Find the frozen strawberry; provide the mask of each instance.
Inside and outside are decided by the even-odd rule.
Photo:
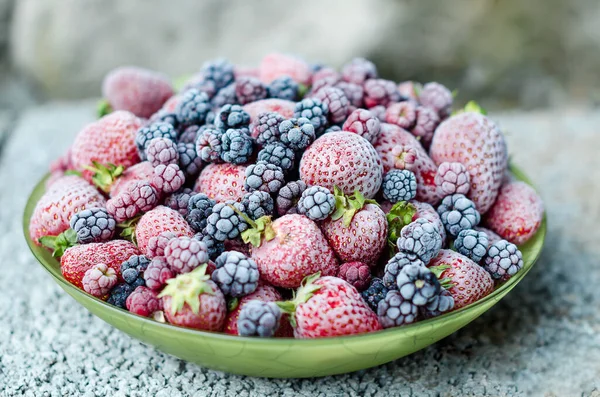
[[[126,298],[126,308],[131,312],[140,316],[149,317],[154,313],[163,309],[162,300],[157,297],[157,293],[151,289],[144,286],[139,286]]]
[[[312,71],[309,64],[300,58],[294,56],[277,53],[272,53],[265,56],[262,60],[259,69],[259,75],[260,79],[263,83],[267,84],[279,77],[286,76],[290,77],[299,83],[306,85],[310,85]]]
[[[209,197],[219,202],[230,200],[240,201],[246,192],[244,189],[244,184],[246,177],[246,166],[225,163],[221,164],[209,164],[203,169],[198,178],[194,187],[194,191],[206,194]]]
[[[243,108],[251,117],[251,124],[258,120],[258,116],[263,113],[271,112],[275,112],[288,119],[293,117],[296,103],[288,100],[271,98],[272,99],[266,99],[260,100],[244,105]]]
[[[109,188],[110,196],[113,197],[127,189],[127,185],[132,182],[139,182],[150,181],[154,174],[154,168],[151,163],[147,161],[143,161],[128,168],[118,177],[111,184]]]
[[[503,238],[515,244],[520,245],[526,242],[538,231],[544,216],[544,206],[542,200],[532,187],[521,181],[515,181],[502,186],[499,193],[496,201],[487,214],[486,223],[490,228]]]
[[[195,234],[183,216],[173,209],[163,206],[159,206],[144,214],[140,219],[135,228],[135,233],[136,239],[139,249],[143,252],[147,251],[149,242],[152,237],[156,237],[160,235],[164,232],[171,232],[178,237],[180,236],[191,237]]]
[[[344,131],[325,133],[306,149],[300,162],[300,177],[308,185],[316,185],[324,187],[332,191],[334,186],[338,186],[347,194],[352,194],[356,190],[360,191],[366,198],[373,198],[380,188],[383,177],[383,169],[381,160],[372,145],[364,138],[356,134]]]

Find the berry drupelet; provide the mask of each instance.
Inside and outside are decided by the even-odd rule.
[[[506,280],[513,276],[522,269],[524,262],[523,264],[522,254],[516,245],[504,240],[500,240],[490,246],[484,261],[484,268],[489,272],[493,279],[498,280]]]
[[[267,98],[267,90],[265,86],[261,81],[256,78],[250,77],[242,77],[237,79],[235,83],[235,89],[237,100],[241,105],[243,105],[263,99]]]
[[[146,149],[152,139],[159,138],[164,138],[175,141],[177,137],[177,132],[171,124],[163,122],[156,122],[139,129],[136,134],[135,143],[141,159],[146,161]]]
[[[434,223],[424,218],[419,218],[402,229],[400,237],[397,242],[398,249],[404,252],[410,257],[415,257],[419,259],[425,264],[438,255],[443,243],[438,226]]]
[[[378,278],[373,278],[368,288],[361,293],[362,296],[365,301],[373,311],[377,312],[377,308],[380,301],[384,299],[389,290],[384,284],[382,280]]]
[[[398,291],[403,298],[408,301],[417,306],[424,306],[433,300],[436,296],[440,294],[441,288],[439,280],[433,272],[426,267],[414,264],[412,264],[402,268],[397,278]]]
[[[179,159],[179,153],[176,145],[174,141],[167,138],[159,137],[151,140],[146,148],[146,159],[155,167],[161,164],[165,165],[178,163]]]
[[[223,151],[221,138],[226,132],[222,130],[209,128],[200,131],[197,139],[195,148],[201,160],[207,163],[221,163],[222,161],[221,156]]]
[[[202,167],[202,160],[196,151],[194,143],[177,143],[177,149],[179,156],[179,167],[183,172],[187,180],[192,179],[198,176]]]
[[[207,234],[206,230],[203,230],[195,235],[194,238],[206,244],[207,249],[209,258],[213,260],[221,254],[225,249],[224,242],[216,240],[213,236]]]
[[[187,237],[178,237],[170,240],[165,247],[165,258],[171,269],[174,273],[181,274],[190,272],[199,266],[208,262],[209,260],[208,251],[206,246],[202,241]]]
[[[131,285],[135,288],[136,287],[145,285],[144,273],[150,263],[150,259],[143,255],[133,255],[126,261],[121,264],[121,275],[123,279],[126,283]]]
[[[280,189],[278,193],[276,198],[277,210],[278,215],[281,216],[288,214],[293,214],[297,213],[297,204],[304,191],[306,190],[307,186],[302,180],[289,182]]]
[[[446,290],[442,289],[439,295],[435,296],[429,303],[424,306],[420,307],[420,311],[424,318],[430,318],[435,317],[450,311],[454,308],[454,299],[452,295]]]
[[[239,128],[248,127],[250,123],[250,115],[239,105],[235,105],[227,104],[222,107],[219,112],[216,116],[214,123],[217,128],[225,130],[232,128]]]
[[[319,99],[328,109],[328,119],[331,124],[343,123],[346,119],[349,113],[350,103],[345,93],[341,89],[334,87],[324,87],[313,95],[313,98]]]
[[[425,266],[423,261],[413,256],[406,253],[407,252],[400,251],[393,256],[387,263],[385,267],[383,276],[382,281],[386,288],[391,289],[397,289],[397,278],[401,271],[404,267],[409,265],[413,265]]]
[[[299,96],[299,87],[298,83],[288,76],[281,76],[272,81],[267,87],[268,97],[275,98],[287,100],[294,101],[298,100]]]
[[[221,137],[221,159],[227,163],[236,164],[243,164],[248,162],[253,152],[253,140],[244,129],[234,129],[232,128],[227,130]]]
[[[216,204],[212,209],[212,212],[207,219],[206,233],[213,237],[217,241],[224,241],[228,239],[234,239],[240,236],[240,234],[248,228],[248,224],[240,214],[245,213],[245,208],[239,203],[232,201],[225,202]]]
[[[370,267],[366,264],[362,262],[350,262],[342,264],[338,270],[337,276],[355,287],[359,291],[363,291],[368,287],[371,280],[371,271]]]
[[[377,313],[378,317],[383,328],[387,328],[399,326],[412,323],[416,321],[418,316],[418,306],[414,305],[411,301],[404,299],[402,295],[396,290],[389,290],[384,299],[380,300],[378,304]]]
[[[200,73],[205,80],[209,80],[213,82],[216,90],[220,90],[233,82],[235,78],[234,73],[234,65],[226,59],[219,58],[205,62],[202,67]]]
[[[342,67],[342,77],[345,81],[353,83],[360,85],[364,84],[366,80],[373,79],[377,77],[377,69],[374,63],[364,58],[357,57],[353,59]]]
[[[110,292],[110,294],[107,300],[107,303],[121,308],[126,309],[126,301],[128,297],[135,289],[135,287],[129,284],[125,283],[121,283],[116,285]]]

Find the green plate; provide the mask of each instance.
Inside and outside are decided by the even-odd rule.
[[[350,372],[383,364],[410,354],[434,343],[463,327],[492,307],[523,279],[538,258],[542,249],[546,232],[546,219],[536,235],[520,248],[523,254],[524,269],[488,296],[464,308],[436,318],[405,326],[362,335],[306,340],[288,338],[268,339],[237,337],[219,333],[205,332],[173,326],[135,315],[106,303],[73,286],[62,277],[59,262],[46,250],[35,245],[29,237],[28,228],[30,218],[37,202],[44,192],[44,179],[35,188],[26,205],[23,221],[25,237],[32,252],[61,288],[92,313],[106,322],[133,337],[164,352],[205,367],[227,372],[252,376],[286,378],[316,377]],[[517,169],[512,168],[516,177],[529,183],[526,177]]]

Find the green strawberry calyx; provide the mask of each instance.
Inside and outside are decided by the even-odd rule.
[[[471,100],[464,106],[464,108],[455,111],[451,114],[454,115],[459,114],[467,112],[478,113],[483,115],[487,115],[488,114],[486,110],[482,107],[475,101]]]
[[[113,109],[109,102],[105,99],[103,99],[98,102],[97,107],[97,114],[98,118],[101,118],[113,112]]]
[[[400,201],[393,205],[393,206],[386,215],[387,223],[388,221],[388,246],[393,254],[396,250],[396,243],[401,234],[401,229],[412,222],[414,217],[417,212],[417,208],[412,203],[405,201]]]
[[[52,257],[60,258],[68,248],[78,245],[77,234],[74,230],[70,228],[56,236],[45,236],[41,237],[38,241],[44,246],[53,250]]]
[[[167,285],[158,296],[160,298],[167,296],[172,297],[171,306],[171,314],[174,315],[177,313],[187,304],[191,309],[194,314],[199,314],[200,306],[199,296],[202,294],[214,295],[215,292],[212,287],[207,281],[210,280],[210,276],[206,274],[207,264],[202,264],[191,272],[179,275],[166,281]]]
[[[117,178],[122,175],[125,169],[123,166],[118,166],[111,163],[103,164],[96,161],[92,161],[92,166],[83,166],[87,170],[93,172],[92,180],[96,186],[106,193],[109,193],[112,185]]]
[[[440,265],[429,267],[429,270],[433,272],[438,279],[442,288],[446,290],[453,288],[456,284],[452,282],[452,279],[448,277],[441,278],[441,276],[446,270],[451,268],[452,267],[448,264],[445,263]]]
[[[295,291],[291,300],[276,302],[277,306],[281,309],[282,312],[289,315],[290,324],[295,328],[297,324],[296,322],[295,313],[298,306],[299,305],[308,301],[322,286],[314,284],[315,281],[321,277],[321,271],[304,278],[299,288]]]
[[[142,215],[140,215],[117,225],[118,227],[122,229],[121,234],[120,232],[120,237],[122,237],[126,240],[130,241],[137,246],[136,231],[136,227]]]
[[[334,193],[336,209],[331,216],[331,219],[335,221],[341,219],[344,227],[349,227],[355,214],[363,208],[367,204],[379,204],[374,200],[370,199],[366,199],[364,195],[356,189],[352,195],[346,195],[339,186],[334,186]]]
[[[263,236],[267,242],[275,238],[276,234],[272,226],[272,220],[271,216],[264,216],[257,219],[253,220],[246,214],[240,211],[229,203],[229,207],[233,209],[250,227],[240,234],[245,244],[249,243],[258,248],[261,244]]]

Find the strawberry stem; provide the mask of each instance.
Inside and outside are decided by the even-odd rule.
[[[296,322],[295,313],[298,305],[304,303],[310,299],[316,291],[317,291],[322,287],[319,285],[315,285],[314,282],[321,277],[321,271],[304,278],[299,288],[294,293],[292,300],[276,302],[281,311],[288,314],[291,325],[295,328],[297,324]]]
[[[101,99],[103,100],[100,100],[97,106],[97,112],[98,118],[101,118],[110,113],[113,111],[112,107],[106,99]]]
[[[391,253],[395,253],[396,247],[396,243],[401,234],[402,228],[412,222],[413,219],[417,211],[416,207],[412,204],[406,201],[400,201],[394,205],[386,215],[387,223],[388,221],[388,246],[390,247]]]
[[[215,291],[207,281],[210,280],[210,276],[206,274],[207,264],[203,264],[198,267],[189,273],[181,274],[174,278],[167,280],[167,285],[158,296],[160,298],[166,296],[172,297],[171,308],[171,314],[174,315],[178,312],[187,304],[191,309],[194,314],[198,314],[200,307],[200,303],[198,297],[202,294],[206,294],[213,295]]]
[[[363,208],[367,204],[378,204],[375,200],[367,199],[364,196],[361,192],[356,189],[352,195],[346,195],[340,187],[334,185],[334,193],[336,209],[331,217],[334,221],[343,218],[342,223],[345,227],[349,227],[355,214]]]
[[[41,237],[38,241],[44,246],[53,250],[52,257],[60,258],[68,248],[78,245],[77,234],[74,230],[69,228],[57,236],[45,236]]]
[[[89,171],[93,172],[92,180],[96,186],[106,193],[109,193],[112,185],[117,178],[122,175],[124,171],[124,167],[115,165],[111,163],[108,163],[105,165],[95,161],[92,161],[92,166],[87,165],[83,167],[85,169]]]
[[[136,227],[142,215],[140,215],[117,225],[119,228],[123,228],[119,236],[122,237],[126,240],[130,241],[137,246],[136,231]]]

